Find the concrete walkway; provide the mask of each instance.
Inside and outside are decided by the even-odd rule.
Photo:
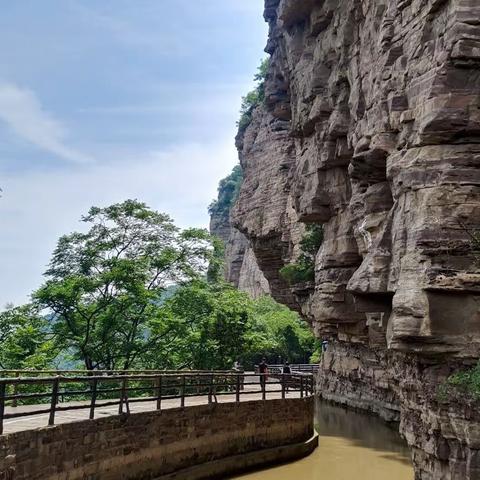
[[[5,412],[7,414],[11,413],[32,412],[31,416],[9,419],[4,420],[4,434],[35,429],[48,426],[48,414],[33,415],[33,411],[48,409],[50,405],[34,405],[14,407],[6,407]],[[56,412],[55,419],[55,425],[85,420],[89,418],[89,413],[90,401],[78,401],[80,402],[59,403],[59,407],[70,405],[86,405],[85,409],[62,412]],[[156,411],[156,402],[130,403],[130,414],[151,411]],[[254,391],[259,389],[259,385],[246,385],[240,397],[241,402],[262,399],[262,393],[248,393],[249,390]],[[95,408],[95,419],[114,415],[118,415],[118,405],[113,406]],[[275,381],[267,384],[267,391],[266,400],[281,399],[281,392],[275,393],[271,390],[278,390],[282,387]],[[206,404],[208,403],[208,396],[196,396],[194,397],[186,397],[185,402],[185,407]],[[180,407],[180,398],[176,399],[162,400],[162,410]],[[218,395],[217,398],[218,403],[234,403],[236,399],[235,393],[231,395]],[[286,394],[287,398],[297,398],[301,395],[299,391],[291,391]],[[99,403],[109,401],[107,400],[103,401],[99,400]]]

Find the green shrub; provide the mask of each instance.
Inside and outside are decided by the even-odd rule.
[[[240,112],[240,118],[237,124],[240,131],[245,130],[251,122],[254,109],[265,101],[265,80],[266,78],[270,60],[267,58],[262,61],[254,78],[257,84],[254,90],[250,91],[247,95],[243,97]]]
[[[480,399],[480,360],[475,366],[470,369],[460,372],[455,373],[448,378],[446,384],[446,388],[440,389],[440,393],[444,395],[446,391],[453,391],[458,394],[459,393],[476,400]]]
[[[293,263],[295,264],[290,264],[280,269],[280,275],[291,285],[312,281],[314,280],[314,269],[313,265],[301,263]]]
[[[320,340],[316,339],[315,338],[314,348],[315,348],[310,358],[309,363],[313,364],[317,364],[320,363],[322,358],[323,354],[322,348]]]

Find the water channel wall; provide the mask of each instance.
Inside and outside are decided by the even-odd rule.
[[[192,480],[217,478],[247,469],[299,458],[311,452],[317,446],[313,428],[314,398],[254,401],[196,406],[81,421],[28,431],[14,433],[0,437],[0,480],[136,480],[187,479]]]

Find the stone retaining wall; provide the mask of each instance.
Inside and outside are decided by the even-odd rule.
[[[292,445],[292,452],[298,452],[298,456],[305,455],[313,447],[298,448],[313,436],[313,398],[303,399],[273,400],[196,406],[128,415],[116,416],[90,421],[83,421],[6,435],[0,438],[0,480],[152,480],[170,474],[197,466],[203,466],[200,473],[191,472],[188,478],[213,478],[205,467],[210,461],[215,467],[215,475],[253,466],[262,462],[261,456],[256,460],[251,457],[252,452],[268,451],[268,463],[275,461],[275,452],[271,450],[279,447],[279,460],[290,459],[284,447]],[[217,462],[244,454],[250,456],[248,462],[226,462],[223,469]]]

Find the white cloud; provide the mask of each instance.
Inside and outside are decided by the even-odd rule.
[[[0,202],[0,217],[2,221],[2,234],[0,238],[0,309],[9,301],[20,303],[26,301],[28,294],[40,285],[44,271],[57,240],[61,235],[80,229],[79,219],[93,205],[104,206],[130,198],[137,198],[155,209],[170,214],[178,225],[183,228],[191,226],[208,227],[207,206],[215,196],[218,180],[226,175],[237,161],[237,155],[230,135],[226,140],[214,145],[187,144],[165,151],[154,151],[132,156],[110,165],[91,164],[58,172],[24,172],[2,178],[3,196]]]
[[[67,146],[65,140],[67,133],[66,129],[60,122],[45,111],[36,96],[31,90],[20,88],[16,85],[5,83],[0,83],[0,119],[4,121],[15,134],[42,149],[70,162],[79,163],[85,163],[91,161],[89,157]]]

